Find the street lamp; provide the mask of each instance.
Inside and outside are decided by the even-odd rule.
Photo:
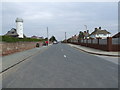
[[[65,43],[66,41],[66,31],[65,33]]]

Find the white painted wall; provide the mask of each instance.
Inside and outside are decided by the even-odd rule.
[[[106,37],[110,37],[110,34],[97,34],[99,35],[95,34],[97,35],[91,35],[92,38],[96,38],[101,37],[103,39],[108,38]]]
[[[16,22],[16,29],[19,36],[17,37],[22,38],[23,38],[23,22]]]

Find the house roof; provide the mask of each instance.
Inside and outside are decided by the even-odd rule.
[[[106,30],[97,29],[97,28],[89,35],[92,36],[90,35],[102,34],[112,34]]]
[[[15,28],[13,28],[4,35],[16,36],[19,36],[17,33]]]
[[[84,32],[83,34],[85,37],[89,36],[89,33],[88,32]]]
[[[74,37],[73,35],[71,39],[73,40],[77,40],[78,38],[77,34],[76,36],[75,34]]]
[[[15,28],[12,28],[12,29],[5,34],[5,35],[18,37],[19,36]],[[26,37],[24,34],[22,35],[25,37]]]
[[[30,38],[37,38],[37,36],[33,36]]]
[[[113,38],[120,38],[120,32],[119,32],[112,37]]]

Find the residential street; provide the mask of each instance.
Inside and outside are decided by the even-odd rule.
[[[33,56],[21,63],[8,70],[3,73],[3,88],[117,88],[118,86],[118,64],[116,64],[114,63],[97,56],[83,52],[79,50],[68,45],[59,43],[60,44],[55,44],[50,46],[42,52],[39,53]]]

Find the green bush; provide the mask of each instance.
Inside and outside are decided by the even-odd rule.
[[[33,42],[44,41],[42,39],[38,39],[28,38],[19,38],[8,36],[0,36],[0,41],[5,42]]]

